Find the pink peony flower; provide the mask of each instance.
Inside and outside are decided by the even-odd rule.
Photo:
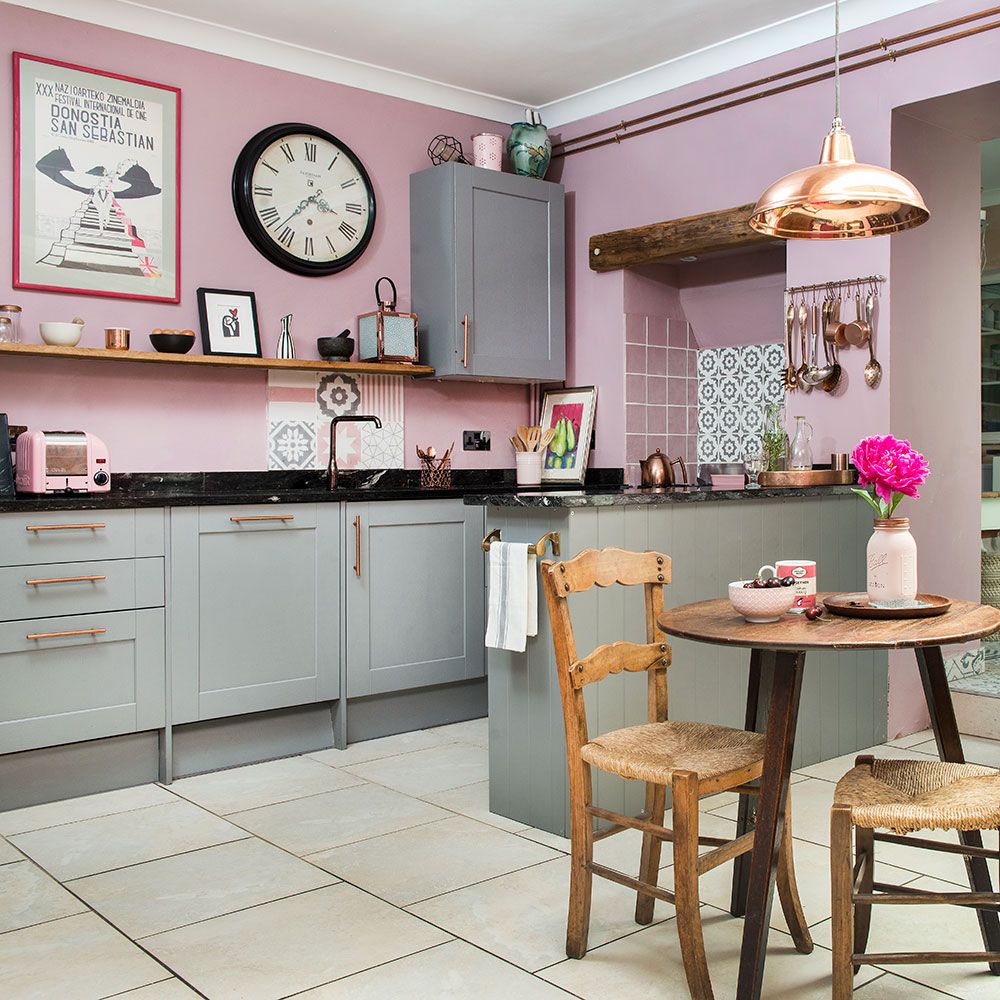
[[[857,445],[851,457],[858,471],[859,486],[872,488],[879,501],[875,501],[870,492],[865,495],[882,517],[889,517],[903,497],[919,498],[918,487],[925,482],[929,473],[929,465],[924,456],[912,448],[909,441],[899,441],[891,435],[867,437]]]

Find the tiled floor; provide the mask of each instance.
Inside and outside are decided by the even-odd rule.
[[[169,788],[152,785],[0,814],[0,992],[13,1000],[87,1000],[114,996],[129,1000],[302,997],[317,1000],[544,1000],[561,997],[642,1000],[688,996],[670,906],[658,902],[653,926],[641,928],[633,922],[634,894],[618,885],[596,879],[589,953],[583,961],[567,960],[564,951],[569,842],[489,812],[485,719],[174,782]],[[764,993],[771,1000],[819,1000],[829,995],[828,811],[835,781],[854,759],[849,756],[802,769],[794,777],[793,806],[799,891],[818,946],[809,957],[795,953],[778,906],[774,906]],[[998,980],[974,965],[864,969],[856,979],[858,1000],[931,1000],[945,996],[974,999],[1000,996]],[[971,910],[924,908],[873,922],[872,947],[881,950],[916,947],[969,949],[979,936]],[[705,934],[717,997],[734,995],[742,924],[727,913],[730,868],[727,864],[701,879]],[[923,888],[950,888],[964,877],[960,858],[882,845],[882,877]],[[596,845],[599,861],[636,873],[640,835],[631,831]],[[723,794],[704,801],[702,826],[708,834],[732,835],[736,797]],[[928,732],[874,749],[883,756],[935,754]],[[968,737],[965,754],[971,760],[1000,767],[1000,742]],[[672,883],[671,854],[665,845],[661,882]]]

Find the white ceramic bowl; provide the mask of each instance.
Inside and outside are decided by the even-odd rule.
[[[71,322],[41,322],[39,326],[40,336],[44,343],[53,346],[74,346],[78,344],[82,336],[83,324]]]
[[[737,581],[729,584],[729,598],[733,608],[750,623],[767,623],[776,622],[792,608],[796,595],[794,587],[757,588],[745,588],[744,584],[750,581]]]

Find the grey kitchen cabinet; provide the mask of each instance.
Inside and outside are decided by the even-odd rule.
[[[437,377],[521,381],[561,381],[565,376],[565,224],[564,191],[561,185],[450,162],[413,174],[410,179],[411,299],[421,333],[421,360],[435,367]]]
[[[483,508],[465,506],[460,498],[347,504],[345,537],[347,636],[347,694],[350,698],[399,691],[484,676],[485,670],[484,627],[485,603],[484,556],[481,546],[484,520]]]
[[[221,506],[176,508],[171,512],[170,633],[169,651],[173,723],[183,723],[336,699],[339,695],[340,632],[339,549],[339,504],[293,504],[264,506]]]

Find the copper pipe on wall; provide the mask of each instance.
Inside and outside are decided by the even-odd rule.
[[[630,132],[626,130],[640,124],[766,84],[798,75],[833,63],[832,56],[675,105],[565,140],[555,145],[553,157],[563,157],[612,144],[695,119],[832,78],[834,74],[832,69],[789,83],[752,94]],[[842,59],[855,58],[873,51],[882,50],[879,56],[841,67],[841,75],[936,47],[999,28],[1000,20],[900,49],[891,49],[890,46],[986,18],[1000,13],[1000,6],[967,15],[855,49],[843,55]],[[565,147],[601,136],[609,137],[575,148]]]

